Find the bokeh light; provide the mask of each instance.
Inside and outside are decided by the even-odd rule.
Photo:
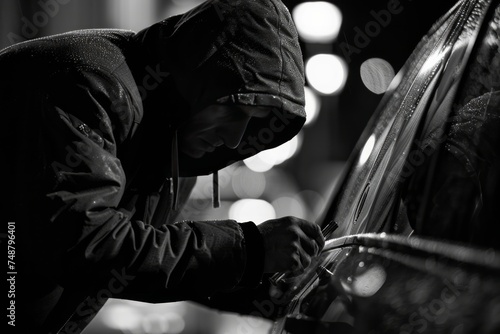
[[[182,333],[185,329],[186,325],[185,321],[182,316],[176,313],[171,312],[163,315],[163,319],[169,324],[169,333],[174,334]]]
[[[263,151],[252,157],[248,158],[243,161],[246,166],[250,169],[255,172],[265,172],[269,170],[275,166],[280,164],[291,158],[299,149],[301,145],[302,140],[302,136],[299,132],[299,134],[290,140],[275,148]]]
[[[241,199],[232,204],[229,210],[229,218],[240,222],[251,221],[258,224],[267,220],[276,218],[276,214],[275,210],[272,205],[268,202],[264,200],[258,199]]]
[[[314,43],[331,43],[337,36],[341,27],[342,17],[341,11],[336,6],[331,3],[323,1],[317,1],[315,2],[306,2],[298,4],[292,11],[292,16],[297,28],[299,35],[304,41]]]
[[[333,94],[340,91],[344,87],[347,77],[347,65],[343,59],[333,54],[317,54],[308,59],[305,70],[307,79],[310,85],[317,91],[323,94]]]
[[[300,146],[302,140],[302,136],[300,133],[294,137],[290,140],[275,148],[264,151],[260,153],[261,159],[266,162],[274,165],[278,165],[284,162],[292,157],[298,150]]]
[[[276,217],[289,216],[293,216],[304,219],[308,219],[307,210],[303,202],[298,199],[294,197],[286,196],[278,198],[272,202],[272,206],[273,206],[276,212]]]
[[[202,175],[197,177],[195,185],[190,195],[190,199],[212,199],[213,191],[213,179],[212,175]],[[229,188],[232,181],[232,175],[235,174],[238,167],[236,164],[234,164],[219,170],[219,186],[221,191],[221,195],[228,188]]]
[[[256,155],[246,159],[243,161],[246,166],[253,171],[258,172],[264,172],[268,171],[275,166],[273,165],[275,164],[267,162],[261,159],[261,156],[258,154]]]
[[[240,198],[257,198],[261,196],[264,192],[266,187],[266,179],[264,174],[256,172],[251,170],[245,166],[240,166],[234,173],[232,180],[232,187],[235,194],[237,196]]]
[[[163,314],[157,313],[153,313],[143,316],[142,323],[142,329],[143,333],[147,334],[152,333],[173,334],[177,334],[182,333],[185,327],[185,321],[178,313],[168,313]]]
[[[367,268],[354,276],[350,276],[347,280],[341,280],[341,284],[344,289],[350,293],[356,296],[363,297],[370,297],[380,290],[380,289],[384,284],[386,280],[387,276],[385,269],[381,266],[377,264],[375,264],[368,268]],[[360,268],[366,268],[364,263]]]
[[[387,89],[395,76],[395,72],[393,68],[386,60],[378,58],[372,58],[363,62],[360,68],[360,75],[363,82],[367,89],[376,94],[383,94]]]
[[[317,118],[320,111],[321,105],[321,101],[317,95],[313,90],[306,86],[305,88],[304,86],[305,100],[305,109],[307,116],[306,121],[304,125],[306,126],[312,124]]]
[[[116,305],[111,305],[103,311],[103,320],[104,324],[110,328],[120,330],[127,330],[131,331],[138,328],[142,322],[142,318],[140,314],[135,307],[129,305],[123,304],[114,304]]]
[[[97,317],[106,328],[117,330],[124,333],[135,334],[151,334],[155,333],[170,334],[179,334],[183,332],[187,326],[186,320],[188,316],[186,309],[186,304],[182,302],[154,304],[140,302],[129,300],[120,300],[111,298],[102,309]]]

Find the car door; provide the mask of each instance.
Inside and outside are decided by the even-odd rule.
[[[323,252],[301,277],[276,276],[274,283],[290,301],[272,328],[273,333],[493,333],[500,330],[500,325],[493,314],[500,309],[500,246],[487,231],[494,235],[497,230],[500,184],[497,177],[500,169],[496,152],[500,146],[500,105],[496,101],[497,83],[484,84],[477,90],[477,68],[486,68],[482,76],[494,78],[497,72],[492,56],[484,56],[495,49],[496,24],[500,19],[497,1],[460,1],[437,22],[417,47],[391,85],[374,114],[349,160],[342,182],[334,192],[328,209],[320,220],[328,240]],[[460,226],[452,226],[458,216],[464,216]],[[456,236],[453,231],[465,228],[465,232]],[[480,179],[484,172],[491,178]],[[482,233],[483,239],[471,235]],[[472,90],[477,96],[468,96]]]

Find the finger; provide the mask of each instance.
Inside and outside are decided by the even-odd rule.
[[[306,253],[302,251],[300,253],[299,251],[300,257],[300,258],[302,270],[305,270],[311,263],[311,257]]]
[[[318,253],[320,253],[323,249],[325,245],[325,238],[323,234],[322,235],[321,230],[318,225],[318,230],[319,228],[320,232],[319,236],[315,240],[319,248],[318,249]]]
[[[297,264],[297,265],[293,266],[292,271],[291,271],[293,275],[298,275],[304,273],[306,268],[310,265],[311,261],[311,257],[310,257],[304,252],[299,250],[295,253],[294,253],[293,257]]]
[[[311,256],[315,256],[318,254],[319,250],[319,246],[317,245],[316,241],[312,239],[303,232],[301,230],[298,234],[300,235],[299,236],[300,245],[307,254]]]
[[[321,231],[318,225],[309,221],[303,219],[295,218],[298,225],[305,233],[311,237],[315,237],[319,234],[321,234]]]
[[[324,248],[325,243],[325,239],[320,227],[316,224],[315,225],[318,231],[318,235],[316,239],[315,237],[315,240],[319,248],[318,253]]]
[[[299,273],[303,271],[301,258],[300,253],[297,249],[291,256],[293,264],[290,269],[292,273]]]
[[[319,250],[323,249],[325,241],[324,242],[324,237],[321,231],[321,228],[316,224],[305,220],[299,219],[298,220],[298,224],[301,229],[311,238],[315,240],[319,248]]]

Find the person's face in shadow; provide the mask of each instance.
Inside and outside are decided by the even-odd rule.
[[[201,158],[205,153],[214,151],[216,147],[224,145],[233,149],[237,147],[242,139],[249,121],[253,117],[263,118],[268,116],[271,111],[271,108],[253,106],[237,105],[220,105],[214,104],[193,115],[179,130],[179,150],[183,153],[194,158]]]

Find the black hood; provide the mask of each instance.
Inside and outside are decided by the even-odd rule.
[[[275,147],[289,140],[298,133],[305,121],[304,100],[304,80],[303,61],[296,30],[288,10],[280,0],[211,0],[181,15],[171,17],[137,33],[132,39],[141,55],[141,65],[168,74],[167,82],[156,89],[158,103],[144,103],[146,116],[148,112],[168,113],[167,121],[171,129],[178,127],[182,121],[212,104],[245,105],[273,108],[269,118],[251,118],[240,145],[234,150],[221,145],[214,151],[196,159],[183,155],[179,156],[181,176],[209,174],[237,161],[250,157],[265,149]],[[147,109],[162,109],[152,111]]]

